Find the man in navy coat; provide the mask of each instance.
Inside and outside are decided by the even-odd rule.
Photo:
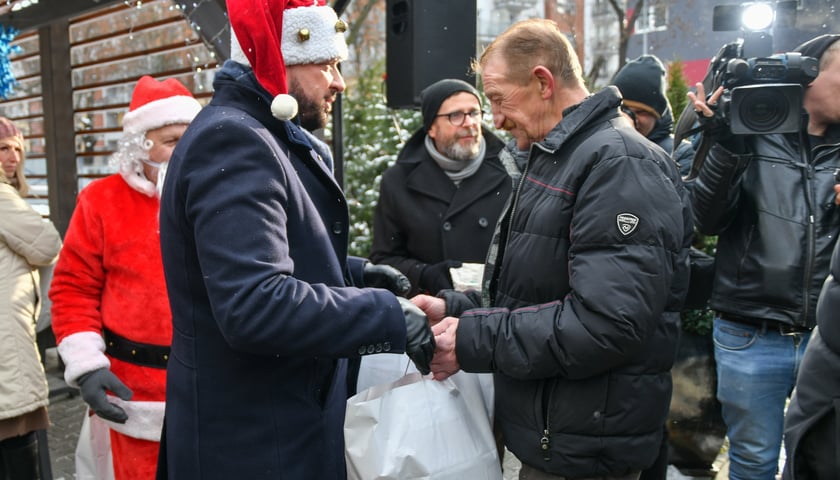
[[[393,291],[399,277],[397,271],[347,256],[349,215],[344,195],[332,175],[327,150],[302,128],[325,123],[336,95],[345,88],[336,64],[348,55],[343,36],[346,26],[323,1],[227,0],[232,30],[232,57],[215,76],[213,98],[184,135],[170,162],[161,200],[161,247],[173,319],[172,353],[168,363],[166,420],[158,471],[158,478],[345,479],[343,427],[347,390],[347,359],[370,353],[405,353],[426,373],[435,343],[424,314],[407,300],[387,290],[362,286],[389,286]]]

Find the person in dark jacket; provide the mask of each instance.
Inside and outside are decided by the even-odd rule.
[[[786,459],[783,480],[834,480],[840,478],[840,417],[840,320],[837,316],[840,306],[840,243],[836,243],[831,261],[830,274],[823,285],[816,311],[817,326],[813,330],[802,360],[796,386],[785,416],[784,439]]]
[[[671,107],[666,95],[666,69],[660,60],[655,55],[643,55],[626,64],[619,70],[614,78],[613,83],[621,92],[623,99],[623,110],[630,115],[638,131],[647,138],[661,147],[670,155],[679,166],[681,176],[685,177],[689,173],[694,154],[694,149],[689,141],[681,140],[675,148],[673,130],[674,121]]]
[[[672,391],[670,370],[675,356],[680,312],[688,281],[688,252],[692,235],[692,213],[675,164],[663,150],[645,139],[619,111],[622,96],[611,86],[591,95],[584,86],[580,64],[568,40],[553,20],[533,19],[515,23],[486,48],[475,67],[482,79],[496,127],[509,131],[515,139],[499,155],[512,158],[521,170],[512,198],[502,215],[488,255],[481,292],[441,291],[437,297],[421,295],[412,299],[433,320],[437,347],[431,368],[437,380],[459,371],[494,373],[496,416],[507,448],[522,461],[521,479],[583,478],[634,479],[657,458]]]
[[[396,163],[383,173],[378,204],[375,209],[371,261],[396,267],[409,278],[412,284],[411,297],[421,292],[435,294],[440,290],[454,288],[449,268],[458,268],[463,263],[483,263],[497,219],[511,191],[511,180],[497,156],[504,143],[481,125],[482,111],[479,94],[473,86],[462,80],[445,78],[425,88],[421,93],[422,128],[413,134],[399,154]]]
[[[716,311],[713,331],[718,380],[718,395],[729,440],[729,475],[732,480],[772,480],[776,476],[783,431],[784,407],[796,380],[799,363],[816,321],[817,302],[822,283],[829,273],[829,260],[840,231],[840,211],[836,203],[839,194],[833,171],[840,167],[840,41],[840,35],[823,35],[801,45],[795,51],[819,60],[819,75],[804,89],[803,106],[808,118],[805,128],[795,133],[732,135],[728,126],[721,126],[713,109],[724,91],[720,87],[706,101],[702,82],[689,96],[703,123],[713,127],[703,133],[705,140],[713,142],[697,176],[690,187],[697,228],[703,234],[718,235],[715,278],[709,306]]]
[[[232,56],[215,76],[213,99],[187,130],[172,155],[162,194],[160,220],[162,258],[173,318],[173,341],[168,365],[165,421],[157,478],[246,479],[307,478],[346,480],[343,427],[347,399],[347,359],[377,352],[408,353],[421,372],[428,372],[434,341],[425,315],[407,300],[392,293],[405,278],[394,269],[347,256],[349,213],[344,195],[310,135],[297,125],[325,119],[344,83],[336,64],[348,54],[343,36],[347,26],[324,1],[227,0],[227,9],[232,29]],[[390,288],[361,288],[373,284]]]

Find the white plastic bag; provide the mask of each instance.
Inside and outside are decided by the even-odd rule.
[[[407,355],[383,353],[363,356],[361,360],[356,391],[361,392],[374,386],[392,383],[410,373],[418,373],[416,367]],[[494,387],[492,374],[488,373],[481,374],[459,371],[449,378],[460,388],[472,388],[475,383],[480,389],[489,420],[492,425],[494,410]]]
[[[349,480],[414,480],[418,479],[453,480],[477,479],[502,480],[502,474],[493,433],[479,383],[470,381],[458,386],[451,378],[441,382],[422,377],[419,373],[411,373],[394,382],[371,387],[348,399],[344,428],[346,449],[345,453]]]
[[[110,443],[110,430],[106,422],[96,415],[91,415],[87,408],[83,421],[75,453],[76,480],[113,480],[114,476]]]

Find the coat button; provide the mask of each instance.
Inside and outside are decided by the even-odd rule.
[[[443,223],[442,227],[444,231],[451,231],[452,227],[451,223],[447,221]]]
[[[381,353],[383,350],[383,346],[381,343],[377,343],[375,349],[376,353]]]
[[[489,225],[489,221],[485,217],[481,217],[478,221],[479,226],[483,228],[485,228]]]
[[[342,222],[338,221],[333,223],[332,228],[332,232],[337,235],[341,234],[343,231],[343,226]]]
[[[383,351],[387,352],[391,350],[391,346],[390,342],[384,342],[383,345]]]
[[[360,346],[358,350],[359,355],[363,355],[365,354],[367,349],[366,348],[365,346]]]
[[[374,345],[369,345],[367,348],[367,353],[370,354],[374,353],[375,352],[375,348]]]

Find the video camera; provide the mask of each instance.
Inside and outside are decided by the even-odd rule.
[[[803,88],[816,78],[818,71],[818,60],[793,52],[771,55],[772,41],[769,30],[775,24],[789,20],[785,16],[795,15],[796,2],[777,2],[775,10],[771,4],[763,2],[716,6],[714,12],[713,31],[732,30],[736,23],[732,20],[740,14],[743,37],[722,47],[710,64],[711,85],[707,85],[710,94],[723,85],[724,90],[717,107],[733,134],[763,134],[796,132],[801,129],[801,123]]]

